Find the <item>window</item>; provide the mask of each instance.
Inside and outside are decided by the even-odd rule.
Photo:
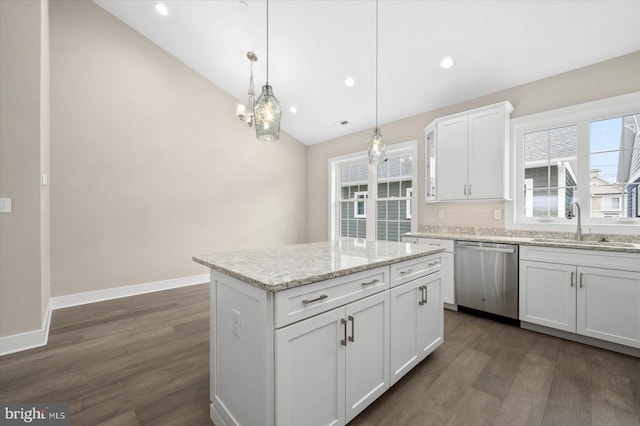
[[[366,238],[367,227],[366,214],[366,202],[368,191],[368,165],[366,157],[357,160],[348,162],[339,166],[340,198],[338,202],[339,206],[339,210],[340,236],[345,237],[362,238]]]
[[[524,136],[524,168],[525,192],[522,200],[525,217],[536,217],[551,218],[564,217],[569,205],[573,201],[574,193],[576,189],[576,174],[577,146],[576,125],[563,127],[527,133]]]
[[[512,146],[516,154],[514,164],[514,190],[512,208],[508,209],[505,224],[507,228],[536,230],[563,231],[575,230],[576,220],[565,219],[571,203],[575,201],[581,205],[583,228],[586,224],[592,232],[623,232],[640,233],[640,226],[633,229],[628,226],[640,225],[638,212],[640,177],[640,92],[533,115],[512,120]]]
[[[417,166],[414,162],[417,149],[417,141],[388,146],[385,160],[374,167],[368,164],[366,152],[329,159],[330,183],[330,239],[350,237],[395,241],[400,241],[402,234],[416,230],[416,212],[411,212],[417,205],[411,201],[414,193],[413,189],[417,180]]]
[[[366,205],[367,191],[361,191],[355,192],[354,209],[354,218],[366,218]]]

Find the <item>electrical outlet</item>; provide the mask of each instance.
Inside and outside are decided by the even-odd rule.
[[[239,310],[233,309],[232,312],[232,333],[238,338],[240,338],[241,326],[241,315]]]
[[[445,219],[445,211],[443,210],[439,210],[438,215],[439,219]]]
[[[501,211],[502,210],[494,210],[494,219],[496,220],[500,220],[502,218]]]

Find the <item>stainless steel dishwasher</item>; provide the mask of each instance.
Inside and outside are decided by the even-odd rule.
[[[518,245],[479,242],[457,241],[455,245],[455,279],[456,301],[460,310],[469,310],[498,316],[498,319],[506,319],[510,322],[518,322]]]

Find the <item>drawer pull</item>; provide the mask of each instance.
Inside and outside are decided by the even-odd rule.
[[[343,323],[344,331],[344,339],[341,340],[341,343],[343,346],[347,346],[347,322],[343,317],[341,320],[342,325]]]
[[[347,337],[350,342],[354,342],[355,334],[355,321],[353,316],[349,315],[348,318],[349,321],[351,321],[351,336]]]
[[[314,299],[306,299],[301,302],[306,305],[307,304],[319,301],[327,298],[328,296],[325,294],[323,294]]]
[[[366,286],[378,283],[381,281],[379,279],[375,279],[369,282],[365,282],[361,283],[363,285],[361,286]]]
[[[414,270],[410,268],[411,269],[409,269],[405,271],[401,271],[400,274],[402,275],[409,274]]]
[[[579,278],[580,282],[579,284],[580,288],[583,288],[583,274],[581,271]]]
[[[439,262],[432,262],[434,263],[430,263],[429,262],[428,267],[431,267],[436,266],[440,264]]]

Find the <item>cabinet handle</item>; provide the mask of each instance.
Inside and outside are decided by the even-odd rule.
[[[424,287],[424,304],[427,304],[428,302],[428,289],[426,285],[422,287]]]
[[[343,323],[344,331],[344,339],[341,340],[341,343],[343,346],[347,346],[347,322],[343,317],[341,320],[342,325]]]
[[[349,315],[348,318],[349,321],[351,321],[351,336],[349,336],[348,340],[352,342],[354,342],[355,334],[354,327],[355,329],[355,321],[353,316]]]
[[[574,285],[574,273],[572,270],[571,275],[570,282],[570,286],[573,287]]]
[[[580,273],[579,275],[580,285],[579,283],[580,288],[583,288],[583,273]]]
[[[304,304],[308,304],[325,299],[328,297],[326,294],[323,294],[314,299],[306,299],[301,302]]]
[[[431,267],[436,266],[440,264],[439,262],[432,262],[434,263],[430,263],[429,262],[428,267]]]
[[[366,286],[374,284],[380,282],[379,279],[375,279],[369,282],[365,282],[361,283],[363,285],[361,286]]]
[[[469,184],[468,187],[468,195],[471,196],[471,184]]]
[[[420,290],[420,299],[419,304],[420,306],[425,304],[424,299],[424,291],[425,287],[424,286],[420,286],[418,289]]]
[[[411,268],[405,271],[401,271],[400,274],[403,275],[411,273],[413,271]]]
[[[464,194],[466,197],[467,193],[467,186],[465,183],[464,188]]]

